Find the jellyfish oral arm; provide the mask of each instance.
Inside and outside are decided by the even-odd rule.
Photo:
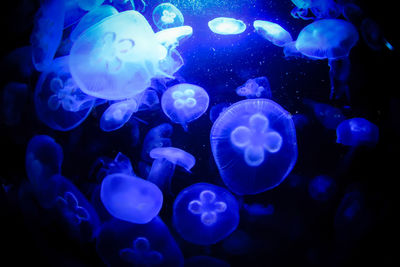
[[[149,181],[155,184],[164,192],[169,192],[170,190],[171,179],[174,173],[175,169],[175,164],[172,163],[164,158],[154,159],[151,169],[147,178],[148,180]]]

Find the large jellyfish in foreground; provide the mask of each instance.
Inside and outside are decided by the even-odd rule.
[[[245,84],[237,88],[236,91],[237,95],[241,96],[245,96],[247,98],[266,98],[270,99],[272,96],[270,85],[268,80],[266,77],[262,76],[263,77],[259,77],[252,79],[247,80]]]
[[[377,126],[369,121],[363,118],[353,118],[344,121],[338,125],[336,130],[337,138],[336,142],[344,145],[351,146],[358,146],[363,145],[372,146],[376,145],[379,139],[379,130]]]
[[[218,34],[225,35],[231,35],[243,33],[246,29],[246,25],[243,21],[232,18],[222,17],[218,17],[208,22],[208,25],[211,31]]]
[[[154,184],[141,178],[120,173],[115,173],[104,178],[101,188],[101,199],[106,209],[116,218],[134,223],[144,224],[152,220],[159,212],[162,206],[163,200],[163,195],[159,188]]]
[[[257,33],[259,33],[262,37],[266,39],[275,45],[278,46],[282,47],[289,43],[293,41],[292,37],[289,32],[282,27],[278,24],[269,21],[257,20],[255,21],[254,21],[253,25]]]
[[[115,218],[103,224],[97,239],[96,248],[99,255],[103,261],[108,266],[155,266],[178,267],[183,266],[183,255],[169,231],[167,226],[157,217],[146,224],[135,224],[119,220]]]
[[[96,97],[111,100],[120,100],[130,98],[144,91],[150,84],[151,79],[157,76],[164,77],[171,77],[161,70],[159,65],[161,60],[165,60],[168,55],[168,50],[156,40],[154,33],[147,21],[141,14],[135,11],[125,11],[109,17],[96,24],[82,33],[74,44],[71,50],[69,63],[72,76],[83,92]]]
[[[187,124],[192,121],[198,118],[205,113],[208,107],[209,103],[209,97],[206,91],[202,88],[196,85],[188,84],[182,83],[184,84],[178,84],[169,88],[163,93],[161,101],[161,105],[164,112],[173,122],[178,123],[182,125],[184,129],[187,129]]]
[[[183,238],[189,242],[202,245],[208,245],[213,244],[225,238],[236,229],[239,221],[239,209],[238,202],[231,193],[225,189],[211,184],[203,183],[198,183],[188,187],[181,191],[175,200],[173,210],[173,216],[174,224],[178,232]]]
[[[184,18],[180,10],[173,5],[169,3],[162,3],[155,8],[153,12],[153,21],[157,28],[162,29],[160,30],[169,28],[182,26],[184,23]]]
[[[293,168],[297,158],[297,147],[295,127],[290,114],[275,102],[267,99],[250,99],[238,102],[231,106],[221,114],[215,122],[211,130],[210,137],[213,155],[222,178],[225,184],[234,192],[241,195],[259,193],[275,187],[281,183]]]

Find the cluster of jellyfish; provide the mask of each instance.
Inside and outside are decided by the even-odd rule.
[[[185,64],[177,48],[194,33],[192,27],[185,25],[182,12],[170,3],[159,4],[154,10],[152,20],[159,31],[154,32],[149,22],[136,8],[134,1],[65,1],[69,4],[54,0],[44,2],[37,13],[35,27],[31,37],[33,66],[41,73],[34,92],[36,114],[43,123],[54,130],[69,131],[80,125],[98,105],[108,105],[99,121],[99,127],[106,132],[118,130],[134,117],[135,112],[149,110],[158,105],[171,123],[179,124],[188,132],[188,125],[205,114],[209,107],[210,99],[207,90],[198,85],[187,83],[179,83],[169,87],[153,87],[154,79],[163,82],[174,79],[174,74]],[[170,231],[159,215],[165,197],[169,196],[172,179],[177,167],[190,174],[196,163],[196,156],[172,145],[171,138],[173,126],[167,122],[150,130],[144,140],[141,161],[143,168],[139,175],[134,172],[130,159],[120,153],[114,159],[100,158],[101,171],[97,173],[99,186],[90,200],[67,178],[62,176],[63,148],[48,135],[37,135],[30,140],[26,152],[26,171],[34,194],[41,206],[50,212],[54,212],[72,236],[84,241],[96,240],[96,247],[100,257],[108,266],[181,266],[184,260],[182,252]],[[297,158],[296,118],[273,100],[268,77],[252,77],[236,89],[237,96],[247,98],[233,104],[221,103],[211,108],[209,117],[213,123],[210,133],[211,151],[224,185],[197,182],[182,190],[175,198],[172,209],[174,230],[186,241],[198,245],[212,245],[228,237],[238,227],[240,207],[238,196],[258,194],[279,186],[294,168]],[[378,27],[353,4],[340,6],[333,0],[306,1],[292,0],[295,6],[292,12],[293,17],[313,21],[302,29],[295,42],[289,32],[276,23],[264,20],[254,20],[253,25],[255,32],[274,45],[282,47],[286,57],[303,57],[321,60],[328,58],[333,98],[348,91],[347,81],[349,73],[349,53],[359,40],[358,28],[368,44],[376,50],[383,46],[393,49],[383,36]],[[347,146],[375,145],[379,138],[378,127],[364,118],[346,118],[339,108],[309,100],[304,103],[312,108],[317,118],[327,129],[336,130],[337,143]],[[246,23],[234,18],[219,17],[207,22],[211,32],[222,35],[240,34],[246,31]],[[335,182],[331,177],[322,175],[314,178],[308,186],[312,199],[326,201],[336,192]],[[21,100],[27,93],[27,84],[10,83],[4,91],[5,99],[14,99],[13,103]],[[243,205],[248,214],[273,214],[273,207]],[[63,45],[63,30],[73,26],[68,42],[70,47]],[[18,120],[18,112],[10,110],[8,118],[10,124]],[[143,11],[148,4],[139,1]],[[351,201],[346,199],[341,210]],[[63,55],[55,58],[61,49]]]

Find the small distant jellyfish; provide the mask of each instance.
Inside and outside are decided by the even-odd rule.
[[[106,176],[102,182],[101,189],[101,199],[105,207],[109,212],[110,214],[119,219],[139,224],[145,224],[152,220],[159,212],[162,206],[163,200],[163,195],[159,188],[154,184],[141,178],[120,173],[116,173]]]
[[[236,103],[223,112],[214,123],[210,135],[211,147],[214,158],[222,178],[224,182],[230,190],[240,195],[260,193],[278,186],[286,177],[292,169],[297,159],[297,146],[295,126],[290,114],[275,102],[267,99],[248,99]]]
[[[187,241],[195,244],[204,245],[214,244],[219,241],[225,238],[236,229],[239,221],[239,209],[237,201],[231,193],[225,189],[211,184],[203,183],[198,183],[188,187],[181,191],[175,200],[173,208],[173,216],[174,224],[179,234]]]
[[[270,99],[272,96],[270,85],[268,79],[265,77],[258,77],[256,78],[247,80],[245,84],[241,86],[236,89],[236,93],[240,96],[244,96],[249,99],[252,98],[266,98]]]
[[[138,102],[134,99],[128,99],[128,100],[117,102],[109,106],[105,111],[102,116],[100,120],[100,127],[102,130],[107,132],[116,130],[124,126],[127,121],[131,118],[132,114],[138,111]]]
[[[344,121],[337,126],[336,133],[337,137],[336,142],[347,146],[359,146],[363,145],[370,146],[374,146],[378,143],[379,137],[379,128],[374,124],[367,120],[363,118],[353,118]]]
[[[278,24],[272,22],[260,20],[255,20],[257,21],[254,21],[253,25],[257,33],[259,33],[262,37],[266,39],[272,43],[277,46],[282,47],[293,41],[292,37],[289,32],[282,27]]]
[[[161,103],[162,108],[164,112],[174,123],[178,123],[182,125],[187,130],[187,124],[192,121],[197,119],[205,113],[208,107],[209,103],[209,97],[206,91],[202,88],[198,86],[190,84],[182,83],[183,84],[178,84],[167,89],[162,96]]]
[[[232,35],[239,34],[243,33],[246,29],[246,25],[243,21],[232,18],[222,17],[218,17],[208,22],[208,25],[211,31],[217,34],[226,35]]]
[[[313,199],[318,201],[325,202],[332,198],[336,191],[336,184],[333,178],[329,176],[324,175],[320,175],[313,178],[310,182],[308,187],[310,195]]]
[[[156,26],[161,30],[169,28],[182,26],[184,23],[184,18],[180,10],[173,5],[169,3],[162,3],[155,8],[153,12],[153,21]]]

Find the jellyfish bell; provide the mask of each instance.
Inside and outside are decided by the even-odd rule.
[[[193,34],[193,30],[192,27],[188,26],[179,26],[181,27],[177,27],[165,29],[155,33],[156,40],[161,44],[167,48],[173,48],[177,47],[180,43],[187,39]]]
[[[152,15],[154,24],[161,30],[169,28],[182,26],[184,23],[184,18],[180,10],[176,7],[170,3],[162,3],[155,8]]]
[[[90,11],[102,5],[104,1],[105,0],[78,0],[80,1],[76,1],[81,9],[85,10],[86,11]]]
[[[208,22],[208,25],[211,31],[217,34],[224,35],[232,35],[239,34],[243,33],[246,29],[246,25],[243,21],[232,18],[224,17],[218,17]]]
[[[374,146],[378,143],[379,139],[379,128],[374,124],[367,120],[363,118],[353,118],[344,121],[340,123],[337,127],[336,132],[337,138],[336,142],[348,146],[359,146],[363,145],[368,146]]]
[[[163,123],[149,130],[144,139],[142,149],[141,158],[147,162],[151,162],[152,160],[149,155],[152,149],[156,148],[157,147],[167,147],[171,146],[172,143],[170,138],[173,132],[173,128],[171,124],[167,123]]]
[[[240,96],[244,96],[247,98],[266,98],[270,99],[272,96],[270,85],[268,80],[267,77],[261,76],[263,77],[259,77],[252,79],[247,80],[245,84],[241,86],[236,89],[236,93]]]
[[[119,129],[125,125],[125,124],[138,109],[138,104],[136,99],[128,99],[128,100],[117,102],[109,106],[102,116],[100,120],[100,127],[102,130],[107,132],[112,131]]]
[[[289,32],[282,27],[278,24],[268,21],[261,20],[257,20],[255,21],[254,21],[253,25],[257,33],[259,33],[262,37],[266,39],[272,43],[277,46],[282,47],[293,41],[292,37]]]
[[[158,147],[160,148],[155,148],[151,150],[150,155],[151,158],[156,159],[164,158],[176,165],[183,167],[186,171],[190,172],[191,168],[195,165],[195,158],[189,153],[181,149],[173,147]]]

